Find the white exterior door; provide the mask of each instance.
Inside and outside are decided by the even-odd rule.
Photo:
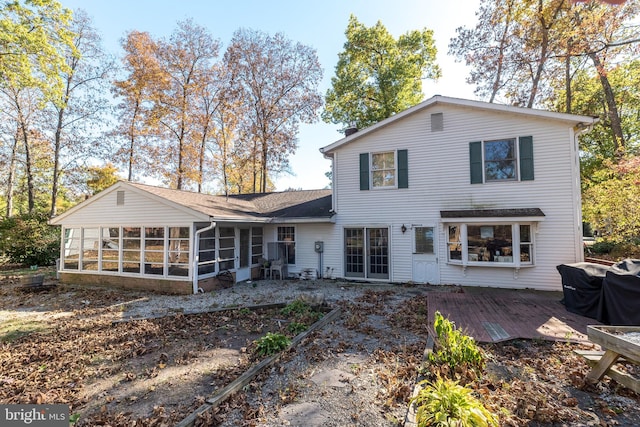
[[[440,280],[438,263],[438,259],[436,253],[437,244],[436,237],[436,228],[432,226],[413,226],[413,251],[412,260],[413,272],[412,274],[414,282],[419,283],[439,284]]]
[[[237,261],[236,278],[236,282],[239,282],[249,280],[251,275],[251,239],[250,228],[238,228],[238,237],[237,241],[239,246],[237,252],[238,256]]]

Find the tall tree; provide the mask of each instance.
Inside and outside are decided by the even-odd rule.
[[[172,170],[166,171],[163,177],[176,188],[182,190],[189,182],[198,181],[198,156],[200,149],[197,132],[198,124],[194,122],[193,117],[198,115],[199,94],[203,93],[204,87],[211,78],[210,70],[219,50],[219,41],[213,39],[205,28],[197,25],[191,20],[178,22],[178,27],[168,41],[162,40],[158,42],[158,62],[162,71],[166,76],[167,85],[157,89],[154,109],[165,144],[162,150],[168,153]]]
[[[374,27],[367,27],[358,21],[356,17],[351,14],[345,34],[347,39],[344,45],[344,51],[340,53],[335,75],[332,79],[332,86],[327,92],[325,98],[325,108],[322,115],[324,121],[342,125],[346,128],[354,125],[359,128],[366,127],[419,103],[423,99],[422,80],[426,78],[437,79],[441,73],[436,63],[436,49],[432,31],[427,29],[410,31],[396,39],[387,30],[379,20]]]
[[[571,81],[580,68],[591,64],[591,68],[597,72],[604,96],[607,123],[610,127],[618,158],[624,150],[625,141],[614,88],[607,76],[618,61],[628,55],[635,56],[640,35],[640,30],[633,23],[639,12],[639,0],[630,0],[619,6],[613,6],[594,0],[577,3],[564,0],[526,0],[514,3],[509,0],[482,0],[477,26],[472,30],[461,28],[457,30],[458,36],[451,41],[450,52],[472,66],[471,82],[477,84],[479,94],[488,95],[487,87],[500,90],[509,103],[530,107],[555,103],[558,88],[564,87],[565,111],[573,111]],[[506,29],[498,43],[486,35],[493,32],[494,28]],[[493,101],[497,92],[493,90],[489,99]],[[511,53],[504,57],[505,50]]]
[[[266,192],[269,175],[278,173],[286,168],[288,155],[294,153],[297,147],[296,135],[301,122],[311,123],[317,120],[317,111],[323,102],[317,88],[322,76],[322,71],[315,50],[300,43],[293,43],[280,34],[273,36],[255,30],[237,30],[223,58],[231,73],[231,89],[236,99],[241,100],[245,107],[243,118],[241,139],[255,147],[252,162],[254,166],[253,183],[253,192]]]
[[[208,123],[211,104],[203,105],[213,101],[209,94],[213,79],[212,68],[219,49],[219,42],[213,39],[205,28],[197,25],[191,20],[178,22],[178,27],[168,39],[155,40],[147,33],[131,32],[123,43],[126,53],[124,63],[129,75],[127,79],[115,82],[115,92],[123,99],[120,105],[121,117],[127,120],[121,123],[118,133],[126,137],[128,146],[121,148],[119,155],[128,154],[129,179],[132,179],[133,167],[140,140],[152,135],[155,139],[153,148],[147,144],[147,154],[152,154],[156,164],[155,173],[159,175],[171,186],[182,190],[195,181],[201,188],[200,175],[200,159],[204,152],[203,146],[208,140]],[[163,161],[157,161],[160,153],[164,156]]]
[[[3,127],[5,141],[10,141],[6,148],[10,148],[5,155],[9,166],[6,181],[7,216],[12,216],[15,189],[19,179],[23,179],[26,187],[27,211],[32,214],[35,208],[36,192],[35,176],[36,172],[37,141],[41,136],[39,125],[42,121],[41,104],[41,99],[39,90],[32,88],[18,88],[14,86],[8,86],[0,89],[0,111],[3,121],[8,125]]]
[[[73,46],[65,50],[66,70],[61,76],[64,83],[62,96],[50,104],[53,132],[52,140],[53,166],[51,182],[51,201],[50,216],[54,216],[57,211],[58,194],[61,174],[67,169],[75,167],[90,154],[95,157],[100,155],[99,136],[106,120],[106,113],[110,112],[108,100],[104,97],[115,69],[115,61],[102,50],[100,38],[93,27],[91,21],[85,12],[77,10],[70,26],[73,35]]]
[[[63,52],[68,48],[72,48],[72,34],[68,27],[71,17],[71,12],[63,8],[60,3],[54,0],[9,0],[0,2],[0,82],[18,87],[38,87],[48,99],[59,98],[63,88],[63,83],[60,77],[62,71],[66,70]]]
[[[127,181],[133,181],[135,172],[152,174],[153,159],[158,158],[153,142],[154,117],[152,113],[155,98],[154,93],[157,87],[164,87],[167,83],[167,77],[162,71],[156,54],[157,44],[147,32],[131,31],[121,43],[126,55],[122,59],[124,69],[128,74],[125,79],[114,81],[112,90],[120,102],[117,107],[117,125],[112,134],[119,142],[116,148],[115,157],[116,161],[127,166]]]

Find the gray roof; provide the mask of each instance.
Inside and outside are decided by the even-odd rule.
[[[516,208],[512,209],[485,209],[457,210],[440,211],[441,218],[476,218],[499,217],[543,217],[546,215],[538,208]]]
[[[205,214],[213,218],[226,219],[263,220],[269,218],[291,219],[295,218],[322,219],[330,218],[332,214],[331,190],[308,190],[232,195],[213,195],[159,187],[136,183],[126,183],[145,192],[153,194],[169,201]]]

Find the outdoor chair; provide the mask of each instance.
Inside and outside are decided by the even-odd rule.
[[[274,273],[277,272],[279,276],[279,279],[282,280],[283,278],[283,272],[284,262],[281,258],[276,260],[272,261],[271,265],[269,268],[269,275],[271,279],[274,279],[275,277]]]

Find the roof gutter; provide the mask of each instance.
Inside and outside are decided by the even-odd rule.
[[[194,251],[193,276],[193,294],[197,294],[200,289],[198,285],[198,280],[199,250],[199,236],[203,233],[211,230],[216,227],[216,222],[212,220],[210,225],[204,228],[197,230],[195,234]]]

